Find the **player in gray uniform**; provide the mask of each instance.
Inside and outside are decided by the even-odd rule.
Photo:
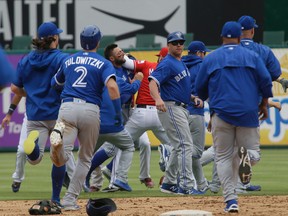
[[[188,55],[182,57],[183,62],[185,63],[188,68],[190,72],[191,78],[191,93],[195,98],[197,105],[193,102],[189,103],[188,109],[190,114],[189,117],[189,122],[190,130],[193,141],[193,150],[192,154],[193,166],[193,171],[197,184],[197,190],[205,192],[208,188],[208,183],[204,175],[201,163],[200,164],[200,159],[204,150],[205,142],[205,131],[204,108],[204,102],[199,98],[197,96],[195,88],[195,81],[202,63],[202,59],[205,57],[206,53],[210,51],[210,50],[206,48],[205,44],[201,41],[194,41],[189,44],[188,49]]]
[[[159,110],[158,113],[159,118],[167,134],[171,144],[172,150],[165,173],[165,176],[161,188],[161,192],[185,195],[186,194],[203,194],[195,189],[195,183],[192,168],[192,153],[193,143],[189,128],[188,118],[189,114],[188,110],[186,109],[191,100],[191,86],[190,73],[185,64],[182,62],[181,57],[184,47],[185,38],[182,32],[177,31],[169,34],[167,38],[167,43],[169,54],[160,62],[155,70],[149,77],[149,86],[151,95],[155,102],[156,108]],[[179,183],[178,185],[177,178],[178,173],[179,175]]]
[[[37,37],[32,40],[32,44],[34,48],[29,54],[24,56],[18,63],[17,68],[17,78],[11,85],[11,90],[19,96],[26,97],[27,130],[27,139],[24,141],[23,146],[24,151],[30,164],[35,165],[40,163],[44,155],[44,151],[47,140],[55,125],[61,101],[58,92],[51,88],[50,81],[54,74],[55,74],[65,58],[70,55],[61,52],[58,48],[59,42],[59,34],[64,31],[60,29],[52,22],[45,22],[40,25],[37,30]],[[52,164],[52,171],[51,175],[52,179],[52,201],[58,204],[60,203],[60,194],[62,186],[62,180],[61,171],[66,167],[57,167]]]
[[[111,99],[111,106],[114,112],[110,114],[113,118],[113,123],[118,124],[122,122],[121,111],[121,107],[119,90],[116,81],[115,71],[111,63],[96,52],[98,48],[102,35],[98,27],[94,25],[89,25],[84,28],[80,35],[81,46],[83,50],[73,55],[66,58],[60,69],[51,81],[54,88],[63,87],[63,90],[61,94],[62,102],[59,112],[58,119],[53,131],[50,136],[51,147],[50,156],[52,161],[55,166],[60,167],[64,165],[68,159],[68,155],[72,152],[76,138],[78,138],[79,142],[78,160],[71,180],[67,191],[62,200],[62,204],[66,210],[77,210],[80,208],[77,204],[77,200],[82,188],[86,175],[87,175],[98,138],[100,126],[100,109],[102,93],[105,86],[107,87],[107,93]]]
[[[272,81],[270,75],[261,59],[257,53],[250,51],[239,45],[241,33],[241,25],[235,21],[225,22],[221,33],[223,45],[208,55],[204,59],[196,80],[196,91],[199,97],[204,101],[209,97],[209,107],[211,115],[211,121],[213,141],[215,149],[215,159],[217,167],[217,171],[223,188],[223,195],[226,205],[224,212],[239,212],[236,189],[238,173],[242,182],[245,183],[250,177],[250,173],[251,165],[247,159],[248,158],[247,149],[251,149],[258,154],[258,159],[260,156],[259,117],[261,121],[267,118],[268,114],[267,108],[268,98],[273,96],[272,91]],[[259,93],[263,96],[259,106]],[[238,147],[235,152],[235,145]]]

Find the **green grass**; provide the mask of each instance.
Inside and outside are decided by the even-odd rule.
[[[33,166],[28,163],[26,165],[26,175],[24,180],[18,193],[12,193],[11,188],[12,179],[11,177],[15,167],[15,163],[16,153],[0,153],[0,200],[8,200],[49,199],[51,196],[51,178],[50,176],[52,164],[48,153],[46,153],[41,163],[35,166]],[[288,149],[262,149],[262,159],[257,165],[253,167],[253,172],[252,183],[262,185],[262,191],[250,193],[247,195],[288,195],[288,183],[287,185],[288,173],[287,171],[288,163],[287,157],[288,153]],[[158,151],[154,150],[152,151],[151,166],[151,175],[155,183],[155,187],[152,189],[147,189],[144,184],[140,184],[138,177],[139,173],[139,151],[135,152],[132,165],[129,174],[129,183],[134,191],[130,192],[102,193],[101,192],[95,193],[81,193],[80,198],[91,198],[108,197],[112,198],[129,197],[161,197],[170,196],[159,191],[158,182],[163,173],[159,169],[158,160],[159,162],[159,156]],[[207,179],[211,180],[212,163],[203,168]],[[209,191],[203,196],[214,196]],[[108,181],[105,179],[104,187],[108,186]],[[62,198],[66,190],[67,189],[63,188],[62,193]]]

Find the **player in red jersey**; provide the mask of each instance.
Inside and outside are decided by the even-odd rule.
[[[158,64],[168,53],[167,47],[163,47],[158,55],[158,62],[151,62],[143,60],[132,60],[125,56],[126,61],[122,66],[126,68],[135,72],[142,72],[144,76],[140,87],[138,91],[135,108],[133,112],[125,126],[125,127],[129,132],[133,140],[138,139],[142,134],[148,130],[151,130],[154,134],[160,141],[162,143],[169,145],[169,140],[163,127],[158,117],[157,111],[154,100],[150,94],[148,77],[151,73],[156,68]],[[154,186],[154,184],[150,176],[150,165],[151,149],[150,145],[140,145],[140,175],[139,177],[140,181],[150,188]]]

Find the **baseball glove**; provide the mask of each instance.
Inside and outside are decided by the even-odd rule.
[[[48,215],[57,214],[61,214],[61,209],[54,203],[49,200],[42,200],[38,202],[32,205],[32,206],[29,210],[30,215]]]

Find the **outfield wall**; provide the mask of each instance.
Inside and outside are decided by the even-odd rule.
[[[281,112],[279,112],[273,108],[269,109],[269,118],[262,123],[260,128],[261,138],[261,144],[269,146],[277,145],[278,146],[288,146],[288,95],[284,93],[280,84],[274,82],[273,85],[274,100],[278,100],[282,104],[282,108]],[[25,104],[23,99],[17,108],[14,113],[10,125],[4,130],[0,130],[0,150],[14,149],[17,147],[23,118],[25,111]],[[0,95],[0,119],[3,119],[7,111],[11,101],[13,95],[10,91],[10,88],[6,87]],[[282,72],[282,77],[288,78],[288,49],[273,49],[273,51],[279,60],[281,64]],[[131,51],[130,53],[138,59],[145,59],[149,61],[157,61],[156,55],[158,51],[149,51]],[[22,58],[23,54],[9,54],[8,56],[9,60],[14,66],[16,69],[17,62]],[[150,140],[153,145],[158,145],[159,142],[150,131],[149,134]],[[212,137],[210,133],[206,132],[206,145],[208,146],[212,144]],[[208,106],[206,103],[205,108],[205,114],[206,126],[209,120]]]

